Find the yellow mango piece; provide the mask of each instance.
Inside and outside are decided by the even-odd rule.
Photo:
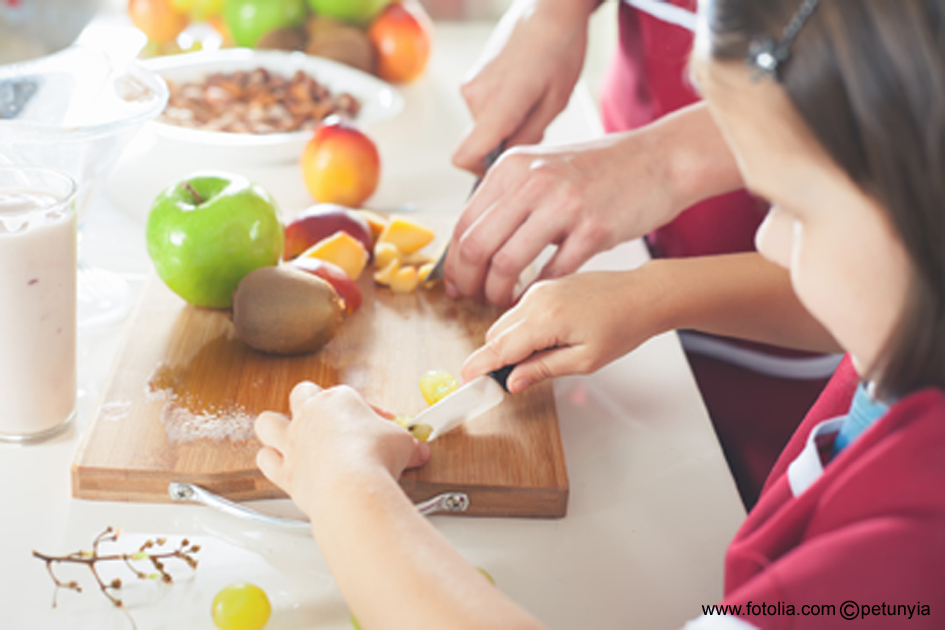
[[[414,253],[402,255],[401,264],[405,266],[407,265],[419,267],[433,261],[433,258],[428,255],[418,252],[414,252]]]
[[[374,249],[374,264],[377,269],[384,269],[393,260],[402,261],[402,254],[398,247],[392,243],[385,243],[377,243]]]
[[[393,273],[389,285],[392,290],[397,293],[411,293],[416,289],[419,283],[419,276],[416,267],[410,266],[402,266]]]
[[[394,216],[390,221],[378,239],[378,243],[391,243],[397,246],[403,254],[411,254],[419,250],[434,240],[435,234],[432,230],[420,224],[399,216]]]
[[[428,289],[433,288],[440,280],[427,280],[435,265],[435,262],[430,262],[423,265],[418,268],[418,277],[423,288]]]
[[[398,259],[393,259],[381,270],[374,273],[373,277],[375,282],[384,286],[390,286],[394,275],[400,269],[400,264]]]
[[[368,253],[359,241],[346,232],[339,231],[320,241],[304,252],[301,256],[319,259],[333,263],[342,269],[353,280],[357,280],[368,262]]]

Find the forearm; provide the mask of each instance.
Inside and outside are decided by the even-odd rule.
[[[711,197],[742,188],[744,184],[733,155],[704,103],[700,102],[681,109],[640,130],[647,135],[646,145],[653,154],[665,156],[662,162],[661,179],[673,194],[672,204],[678,213],[696,203]]]
[[[788,272],[754,252],[710,257],[679,259],[658,259],[646,264],[653,275],[659,297],[656,302],[660,330],[687,329],[801,350],[824,352],[840,352],[838,344],[821,325],[807,311],[797,298],[791,286]]]
[[[313,533],[346,600],[364,628],[415,629],[434,628],[537,628],[541,625],[507,598],[481,575],[413,506],[387,471],[379,467],[375,469],[363,468],[347,474],[344,478],[312,489],[318,496],[312,523]]]

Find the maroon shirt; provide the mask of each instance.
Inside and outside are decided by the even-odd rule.
[[[895,403],[888,412],[830,461],[817,457],[824,465],[821,474],[804,477],[792,463],[799,458],[818,424],[847,413],[859,379],[847,357],[788,444],[771,473],[760,498],[731,543],[725,559],[725,604],[744,606],[739,619],[761,628],[805,628],[836,627],[845,623],[840,606],[852,601],[858,608],[856,628],[945,628],[945,392],[933,388],[914,393]],[[835,615],[802,616],[803,605],[835,605]],[[768,615],[745,615],[747,602],[768,605]],[[794,605],[795,616],[782,614]],[[908,606],[913,607],[912,619],[908,619]]]

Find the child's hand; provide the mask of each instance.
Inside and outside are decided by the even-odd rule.
[[[518,392],[535,383],[557,376],[590,373],[631,350],[650,337],[665,330],[659,310],[661,285],[645,266],[635,271],[582,273],[532,285],[517,306],[505,313],[488,331],[485,345],[467,358],[462,371],[464,382],[505,365],[517,364],[507,382],[510,392]]]
[[[266,411],[256,419],[256,433],[264,445],[257,455],[257,464],[265,476],[288,493],[302,510],[311,517],[317,507],[318,489],[326,484],[338,483],[349,473],[359,469],[381,467],[396,479],[405,468],[420,466],[429,459],[429,447],[413,438],[410,433],[395,423],[382,418],[352,388],[341,386],[325,390],[310,382],[302,382],[295,387],[290,395],[291,421],[281,414]]]

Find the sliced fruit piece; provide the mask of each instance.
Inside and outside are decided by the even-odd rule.
[[[408,429],[414,438],[425,443],[433,432],[433,428],[427,424],[420,423],[411,425]]]
[[[419,267],[433,261],[431,256],[418,252],[409,253],[404,255],[401,260],[401,264],[405,266],[408,265]]]
[[[375,282],[384,286],[389,286],[395,273],[399,270],[400,266],[399,260],[394,259],[385,267],[381,270],[376,272],[373,277]]]
[[[394,216],[378,239],[378,242],[394,243],[404,254],[410,254],[419,250],[434,240],[435,234],[432,230],[420,224],[400,216]]]
[[[369,253],[373,250],[374,239],[369,223],[361,214],[351,209],[335,204],[315,204],[304,211],[297,217],[286,225],[284,259],[289,260],[295,258],[311,246],[339,231],[345,231],[362,243]]]
[[[399,248],[392,243],[377,243],[374,249],[374,264],[377,269],[383,269],[393,260],[401,261],[403,256]]]
[[[389,222],[389,220],[386,216],[368,209],[358,209],[357,212],[368,222],[373,239],[376,241],[387,226]]]
[[[418,276],[422,287],[426,289],[432,289],[439,281],[438,279],[428,280],[430,274],[435,266],[436,262],[431,262],[418,267]]]
[[[340,231],[322,240],[303,252],[300,256],[324,260],[334,264],[341,268],[353,280],[357,280],[367,264],[369,256],[361,242],[346,232]]]
[[[392,420],[397,424],[409,430],[409,428],[413,423],[413,416],[407,415],[396,415]]]
[[[431,405],[435,404],[458,389],[458,382],[450,373],[443,370],[430,370],[422,375],[419,380],[419,389],[425,401]]]
[[[416,290],[419,283],[419,278],[417,268],[412,266],[402,266],[394,272],[390,280],[390,285],[391,290],[397,293],[410,293]]]

